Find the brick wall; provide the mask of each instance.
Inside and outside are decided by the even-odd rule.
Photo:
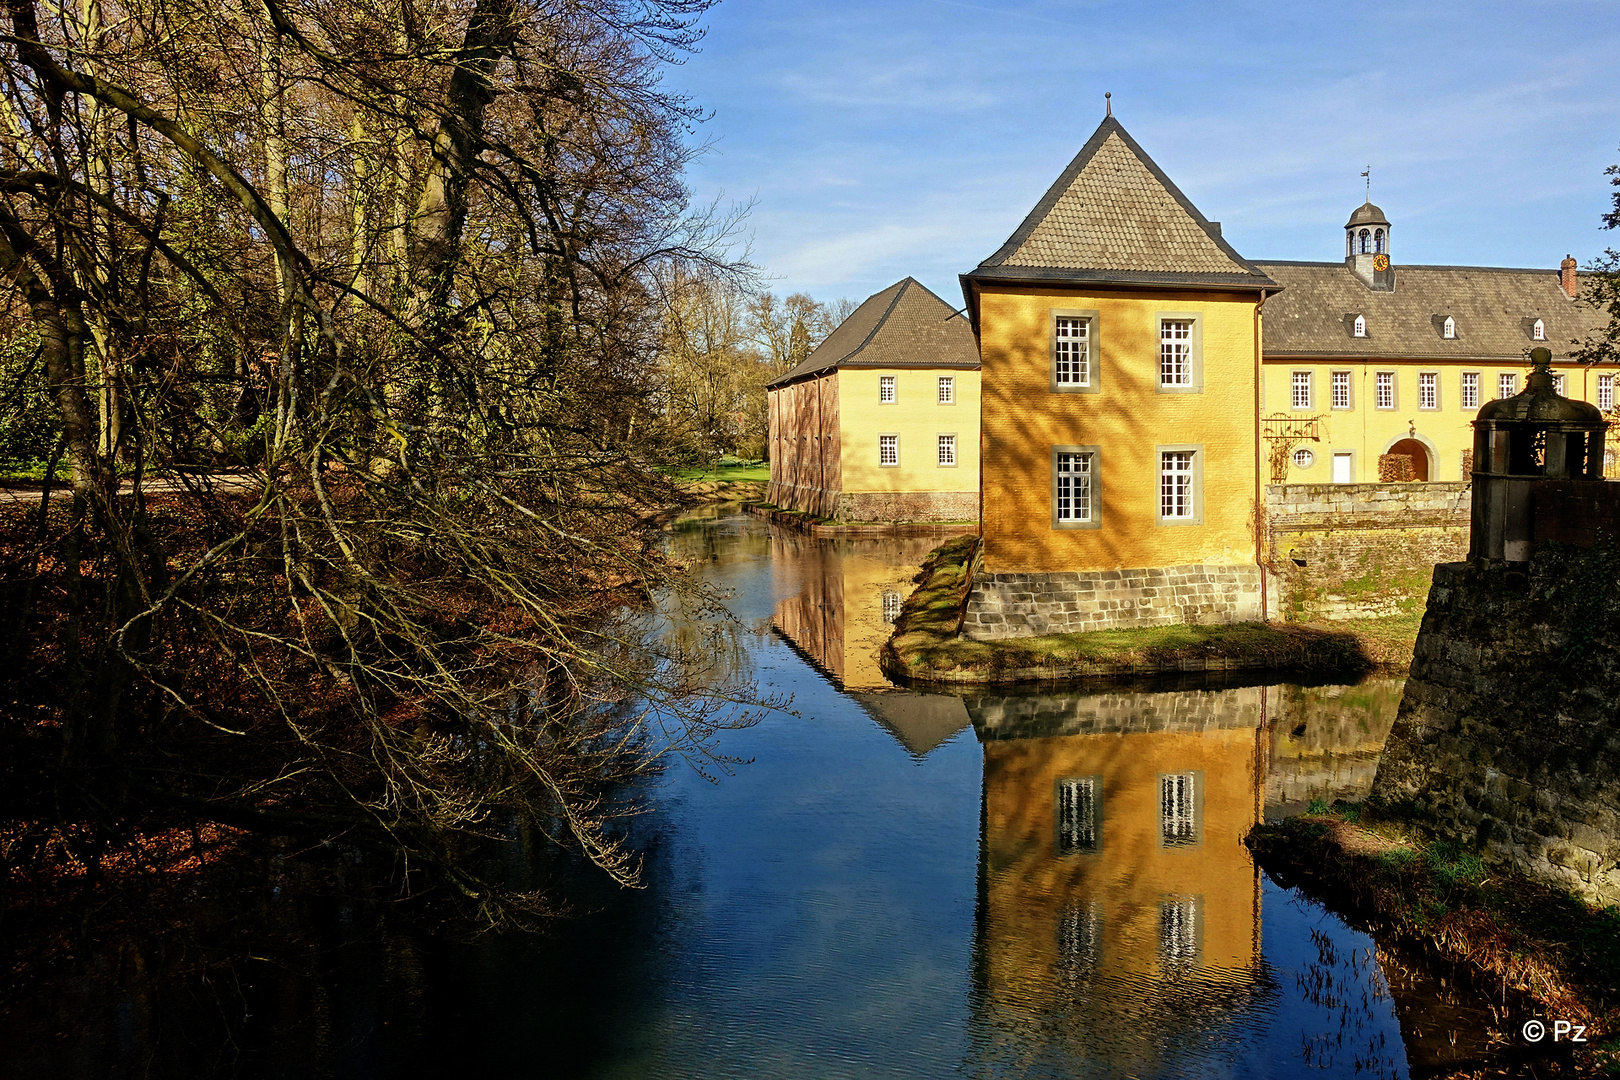
[[[1573,551],[1566,548],[1538,550],[1526,567],[1477,562],[1437,565],[1410,676],[1374,785],[1373,793],[1422,816],[1442,833],[1479,846],[1488,857],[1541,873],[1603,903],[1620,902],[1620,723],[1614,704],[1620,697],[1620,554],[1610,550]]]
[[[770,470],[767,500],[777,506],[832,517],[841,481],[840,421],[836,374],[830,374],[772,389],[768,395]]]
[[[1276,577],[1280,608],[1272,613],[1294,620],[1337,619],[1384,616],[1420,607],[1427,592],[1434,565],[1464,558],[1469,542],[1470,485],[1461,481],[1399,484],[1275,485],[1267,488],[1268,567]]]

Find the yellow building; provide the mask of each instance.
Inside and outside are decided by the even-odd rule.
[[[1257,416],[1261,354],[1260,303],[1277,284],[1233,249],[1110,115],[1002,248],[961,279],[982,362],[983,546],[964,632],[982,639],[1138,625],[1261,619],[1265,609],[1255,521],[1263,483]]]
[[[1600,312],[1576,302],[1580,282],[1571,257],[1558,270],[1447,266],[1397,266],[1391,262],[1391,225],[1380,208],[1366,202],[1346,222],[1346,258],[1342,263],[1257,261],[1256,265],[1285,289],[1264,304],[1264,377],[1260,407],[1269,427],[1284,419],[1304,422],[1315,439],[1295,443],[1277,483],[1374,483],[1382,480],[1469,481],[1472,421],[1485,401],[1518,394],[1526,386],[1528,350],[1540,344],[1552,350],[1559,393],[1611,411],[1615,401],[1615,376],[1569,362],[1572,343],[1601,327]],[[1396,462],[1379,463],[1388,454],[1410,459],[1409,474]]]
[[[770,482],[767,498],[774,505],[844,521],[971,521],[979,518],[979,358],[968,323],[940,298],[909,277],[865,300],[806,360],[768,384]]]

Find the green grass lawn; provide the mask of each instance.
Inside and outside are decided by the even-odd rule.
[[[722,458],[717,464],[702,468],[680,470],[675,474],[681,481],[696,482],[768,482],[770,477],[768,462]]]

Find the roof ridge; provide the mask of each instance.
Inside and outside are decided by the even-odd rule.
[[[1391,262],[1397,270],[1449,270],[1516,273],[1549,274],[1556,276],[1559,272],[1558,267],[1519,267],[1448,264],[1412,264]],[[1278,259],[1254,259],[1254,264],[1258,266],[1267,265],[1315,266],[1350,269],[1343,261],[1292,260]],[[1577,271],[1584,274],[1588,271]]]
[[[831,362],[834,367],[847,361],[867,347],[894,311],[896,306],[912,284],[916,284],[915,280],[908,275],[899,282],[899,287],[883,312],[876,321],[864,339],[853,349]]]

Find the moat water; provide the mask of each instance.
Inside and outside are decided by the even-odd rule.
[[[679,522],[670,533],[674,552],[724,592],[743,629],[737,660],[766,693],[792,695],[791,709],[721,736],[721,750],[742,762],[714,780],[682,765],[667,772],[634,834],[646,857],[644,889],[615,891],[581,872],[575,914],[549,935],[468,934],[340,895],[291,897],[267,885],[231,936],[233,956],[202,977],[157,977],[165,950],[210,949],[181,928],[75,960],[45,995],[0,1014],[0,1076],[667,1077],[1363,1077],[1419,1075],[1476,1052],[1492,1015],[1255,867],[1240,839],[1258,819],[1366,791],[1401,693],[1397,679],[1342,686],[1243,685],[939,695],[897,690],[879,673],[875,654],[931,540],[818,541],[731,511]]]

